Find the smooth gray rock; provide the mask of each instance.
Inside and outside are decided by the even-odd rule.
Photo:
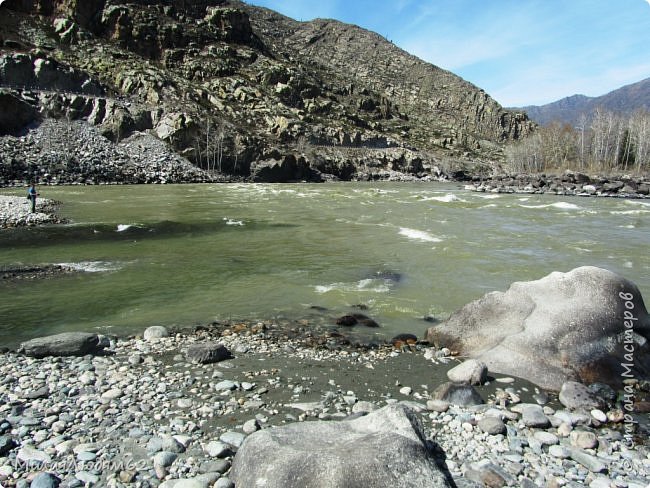
[[[432,400],[441,400],[453,405],[466,406],[484,404],[484,401],[480,395],[472,385],[462,385],[449,382],[441,385],[432,392]]]
[[[207,342],[209,343],[195,344],[189,346],[186,352],[186,359],[190,362],[202,364],[206,364],[218,362],[231,358],[232,356],[229,350],[222,344],[214,342]]]
[[[490,435],[505,434],[507,429],[502,419],[498,417],[492,416],[487,416],[478,421],[477,425],[480,430]]]
[[[581,464],[591,472],[596,473],[603,472],[607,470],[607,465],[600,459],[585,452],[580,449],[574,448],[570,448],[570,455],[571,459]]]
[[[165,451],[161,451],[156,454],[153,458],[153,462],[154,466],[163,467],[168,467],[172,465],[177,458],[178,454],[173,452]]]
[[[42,358],[49,356],[83,356],[89,354],[100,354],[104,349],[105,345],[96,334],[81,332],[68,332],[34,339],[22,343],[17,351],[31,357]]]
[[[583,409],[590,410],[605,406],[603,400],[599,398],[586,386],[580,383],[570,381],[562,384],[562,385],[559,395],[559,400],[566,408],[573,409]]]
[[[38,473],[33,479],[30,485],[30,488],[56,488],[60,485],[61,481],[58,477],[50,473]]]
[[[235,456],[229,476],[237,486],[247,487],[262,486],[266,488],[314,488],[375,487],[398,486],[408,488],[424,487],[433,488],[450,486],[437,464],[426,442],[424,430],[416,415],[402,404],[394,403],[365,416],[349,421],[320,421],[299,423],[258,431],[247,438]]]
[[[542,407],[538,405],[534,404],[524,404],[521,409],[522,421],[527,427],[536,428],[545,428],[550,427],[551,423],[547,416],[545,415]]]
[[[239,432],[232,431],[228,431],[220,436],[220,441],[233,447],[238,448],[242,445],[246,436]]]
[[[475,385],[482,385],[487,379],[488,368],[484,363],[475,359],[469,359],[449,370],[447,373],[449,380],[456,383]]]
[[[143,337],[145,341],[148,341],[168,337],[169,333],[166,327],[162,326],[152,326],[147,328],[144,332]]]
[[[619,388],[622,380],[621,364],[630,364],[630,376],[639,379],[650,379],[650,320],[639,289],[635,284],[612,272],[597,267],[579,267],[567,273],[555,272],[539,280],[513,283],[506,292],[492,292],[468,304],[455,313],[445,322],[428,329],[425,339],[437,347],[447,347],[462,354],[485,362],[491,372],[519,376],[548,389],[558,391],[565,381],[580,381],[584,383],[603,382]],[[628,361],[629,355],[624,348],[627,339],[634,348],[634,361]]]

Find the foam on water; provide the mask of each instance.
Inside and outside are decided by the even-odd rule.
[[[526,205],[520,204],[519,206],[523,208],[537,209],[546,208],[555,208],[563,210],[579,210],[582,208],[572,203],[566,202],[555,202],[551,204],[533,205]]]
[[[121,269],[122,266],[120,264],[111,262],[103,261],[80,261],[82,262],[62,263],[58,263],[59,266],[65,267],[76,271],[94,273],[115,271]]]
[[[117,227],[116,231],[119,232],[124,232],[131,228],[132,227],[136,227],[135,225],[131,224],[119,224]]]
[[[225,221],[226,225],[237,226],[243,226],[245,225],[243,221],[239,220],[235,220],[230,218],[225,217],[224,216],[223,221]]]
[[[639,215],[646,214],[650,213],[650,210],[640,209],[635,209],[637,210],[616,211],[611,211],[610,214],[615,215]]]
[[[363,292],[386,293],[390,291],[389,281],[381,279],[364,279],[354,283],[334,283],[327,285],[318,285],[314,287],[316,292],[322,294],[333,291],[348,292]]]
[[[413,240],[417,240],[425,242],[436,242],[434,243],[442,242],[442,239],[434,236],[424,231],[402,227],[399,231],[399,235],[402,235],[408,238]]]
[[[450,193],[443,196],[423,197],[420,199],[423,201],[437,201],[443,203],[462,202],[466,202],[466,200],[464,200],[455,195]]]

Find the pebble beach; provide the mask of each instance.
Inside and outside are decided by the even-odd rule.
[[[622,413],[615,405],[601,410],[567,409],[552,396],[514,377],[490,376],[487,385],[477,387],[484,404],[460,406],[436,399],[435,391],[447,371],[462,360],[425,345],[382,346],[377,348],[310,347],[275,330],[278,324],[268,323],[223,323],[172,333],[161,327],[149,328],[142,336],[122,339],[103,337],[105,354],[76,357],[49,357],[38,359],[11,352],[4,353],[0,378],[0,482],[4,486],[53,486],[222,487],[235,486],[227,476],[235,454],[246,437],[260,429],[292,423],[322,420],[341,423],[395,402],[403,402],[419,416],[429,439],[439,448],[439,457],[457,486],[572,486],[646,488],[650,480],[650,452],[644,427],[639,429],[632,445],[623,435]],[[227,349],[231,359],[201,365],[189,359],[187,352],[193,345],[217,342]]]

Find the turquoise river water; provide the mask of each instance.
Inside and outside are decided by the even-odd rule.
[[[639,200],[471,193],[451,184],[334,183],[283,185],[242,184],[157,186],[42,187],[42,196],[63,202],[60,213],[72,222],[66,225],[0,231],[0,267],[66,263],[86,272],[45,279],[0,283],[0,345],[14,345],[27,338],[70,330],[90,330],[117,334],[140,333],[149,325],[194,325],[218,319],[258,319],[319,317],[327,323],[358,304],[368,305],[366,313],[382,325],[377,333],[388,338],[401,331],[421,335],[429,325],[422,317],[446,318],[452,311],[492,290],[505,290],[511,282],[540,278],[553,271],[567,271],[582,264],[600,266],[619,273],[635,282],[647,298],[650,292],[650,201]],[[326,308],[317,313],[311,306]]]

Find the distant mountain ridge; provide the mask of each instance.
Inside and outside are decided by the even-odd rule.
[[[530,119],[542,125],[546,125],[553,121],[558,121],[573,125],[577,123],[581,114],[589,115],[597,108],[623,114],[631,114],[640,109],[650,109],[650,77],[639,82],[625,86],[598,97],[590,97],[583,95],[575,95],[544,105],[522,107],[518,109],[526,112]]]

